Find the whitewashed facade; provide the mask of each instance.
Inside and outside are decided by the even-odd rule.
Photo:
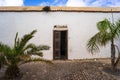
[[[17,31],[18,32],[20,37],[29,32],[35,29],[37,29],[37,34],[36,32],[35,36],[30,42],[34,43],[38,45],[41,44],[48,45],[50,46],[50,50],[46,51],[42,51],[44,52],[44,58],[48,59],[53,60],[53,55],[54,33],[55,28],[53,27],[56,25],[63,26],[67,26],[66,30],[67,32],[67,58],[70,59],[79,59],[98,58],[103,58],[110,57],[110,45],[107,45],[107,47],[101,47],[100,52],[93,55],[88,52],[87,49],[86,45],[88,40],[98,31],[96,25],[97,22],[106,18],[111,20],[111,14],[113,11],[114,19],[116,20],[120,18],[120,8],[75,8],[57,7],[53,7],[52,6],[51,11],[48,12],[42,11],[42,7],[0,7],[0,41],[6,44],[8,44],[12,46],[14,42],[14,38]]]

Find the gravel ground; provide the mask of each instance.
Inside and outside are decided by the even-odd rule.
[[[74,60],[70,61],[68,60],[66,61],[53,61],[52,60],[53,64],[49,64],[42,62],[32,62],[24,64],[20,66],[21,72],[23,75],[21,78],[17,79],[14,80],[120,80],[120,71],[116,72],[118,73],[113,74],[109,68],[110,68],[108,64],[108,61],[104,60],[106,61],[100,60]],[[3,69],[0,73],[2,75],[4,74],[2,74],[5,69]]]

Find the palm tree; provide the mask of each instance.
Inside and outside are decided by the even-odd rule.
[[[104,46],[109,43],[111,43],[111,65],[113,70],[115,70],[120,59],[120,53],[119,48],[115,43],[115,41],[118,37],[119,39],[120,27],[120,20],[115,21],[117,22],[112,22],[107,19],[105,19],[97,23],[97,27],[99,31],[99,32],[92,37],[88,42],[87,45],[88,51],[92,53],[97,52],[99,52],[99,46]],[[118,53],[118,57],[116,59],[115,53],[116,55],[116,49]]]
[[[43,57],[42,52],[39,51],[44,50],[48,50],[49,48],[49,47],[45,45],[38,46],[34,45],[36,44],[28,43],[30,39],[31,39],[35,36],[32,36],[38,31],[34,30],[30,33],[25,35],[21,38],[22,39],[18,38],[18,33],[16,33],[14,44],[14,47],[11,47],[2,43],[0,43],[0,62],[1,66],[3,64],[8,66],[6,71],[5,74],[7,77],[13,78],[19,76],[20,73],[18,65],[19,65],[28,61],[32,61],[31,56],[32,55],[37,55],[42,57],[42,55]]]

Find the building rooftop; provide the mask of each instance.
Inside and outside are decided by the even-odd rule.
[[[51,7],[50,5],[50,11],[55,11],[53,12],[57,11],[70,12],[120,12],[120,7]],[[26,6],[28,7],[21,6],[17,7],[19,6],[15,7],[0,7],[0,12],[39,12],[43,11],[43,8],[45,7],[41,6],[36,6],[38,7],[34,6]]]

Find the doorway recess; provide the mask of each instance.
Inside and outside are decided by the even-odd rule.
[[[53,59],[56,60],[63,60],[68,59],[68,31],[67,26],[60,26],[56,25],[55,27],[54,25],[53,36]]]

